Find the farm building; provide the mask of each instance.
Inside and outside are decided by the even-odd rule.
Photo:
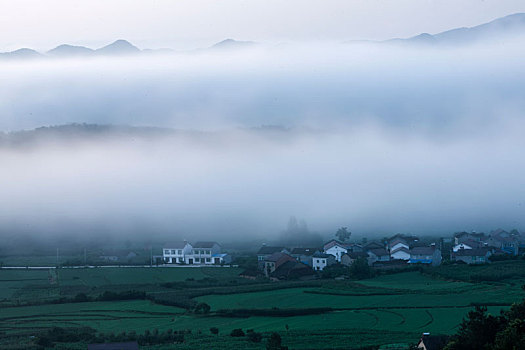
[[[414,263],[431,265],[434,266],[440,265],[442,260],[441,251],[434,245],[424,247],[415,247],[411,249],[409,263],[414,264]]]
[[[390,255],[388,251],[386,249],[382,248],[375,248],[377,249],[372,249],[368,251],[368,261],[369,265],[371,265],[379,261],[389,261],[390,259]]]
[[[451,261],[460,261],[464,262],[468,264],[481,264],[489,262],[489,258],[492,254],[491,248],[485,247],[484,248],[468,249],[461,249],[456,252],[451,252]]]
[[[316,253],[320,253],[320,250],[316,248],[293,248],[290,255],[297,259],[299,261],[311,267],[312,265],[312,256]]]
[[[312,266],[313,270],[320,271],[322,271],[326,266],[330,266],[336,262],[334,256],[330,254],[317,253],[312,256]]]
[[[197,242],[193,245],[185,241],[178,242],[172,242],[164,244],[163,253],[163,259],[165,263],[178,264],[200,265],[227,264],[231,262],[231,257],[227,254],[222,252],[221,246],[216,242]]]
[[[348,252],[341,257],[341,264],[348,266],[352,265],[357,259],[362,258],[367,259],[369,255],[365,252]]]
[[[391,259],[404,260],[409,260],[410,258],[410,249],[404,246],[398,246],[397,248],[390,250],[390,255]]]
[[[268,257],[264,262],[264,272],[266,276],[266,277],[270,277],[271,274],[281,265],[288,261],[291,261],[296,262],[295,258],[285,253],[280,252],[276,252]]]
[[[165,263],[186,263],[186,256],[191,255],[193,247],[186,241],[179,241],[177,242],[169,242],[164,245],[163,252],[163,259]]]
[[[280,252],[285,253],[289,253],[289,252],[285,247],[281,247],[269,246],[263,245],[259,250],[257,253],[258,265],[260,269],[264,269],[266,259],[272,255],[272,254]]]

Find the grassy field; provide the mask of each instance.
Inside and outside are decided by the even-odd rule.
[[[134,331],[141,334],[148,330],[191,330],[184,343],[168,347],[160,345],[141,347],[145,349],[189,349],[201,346],[217,349],[262,349],[264,345],[230,337],[229,332],[234,328],[253,329],[268,336],[270,332],[277,331],[282,335],[284,343],[292,349],[351,349],[365,346],[415,342],[422,332],[454,334],[458,324],[475,303],[490,305],[489,311],[495,314],[522,298],[524,293],[516,279],[493,282],[470,282],[413,272],[385,275],[363,281],[325,281],[309,286],[263,291],[239,293],[235,291],[261,288],[261,284],[246,285],[228,286],[228,294],[211,294],[198,296],[194,300],[211,305],[211,313],[201,316],[182,308],[157,304],[149,300],[102,301],[24,306],[15,306],[25,300],[41,301],[52,296],[61,296],[81,290],[92,290],[98,292],[105,290],[141,289],[152,295],[160,291],[186,292],[184,288],[200,291],[199,282],[206,286],[209,281],[236,280],[240,270],[233,268],[96,268],[92,269],[60,269],[57,283],[53,270],[0,270],[0,295],[3,301],[0,318],[0,348],[4,340],[23,335],[26,339],[40,330],[54,326],[63,327],[90,327],[104,333],[117,333]],[[332,308],[321,313],[290,316],[272,316],[226,317],[216,311],[241,309],[278,310],[316,308]],[[176,289],[164,287],[166,282],[179,282],[192,281],[190,285],[183,288],[176,284]],[[76,344],[60,344],[65,349],[83,348]],[[217,327],[220,331],[218,336],[210,335],[209,327]],[[273,288],[286,287],[281,282],[267,284]],[[207,286],[205,290],[211,293],[220,289]]]

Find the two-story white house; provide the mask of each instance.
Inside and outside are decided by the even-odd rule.
[[[180,241],[178,242],[169,242],[164,245],[163,252],[163,259],[165,263],[178,263],[180,264],[185,263],[187,255],[191,255],[193,248],[187,241]]]
[[[215,264],[216,262],[214,258],[221,258],[217,255],[221,254],[221,246],[216,242],[197,242],[193,245],[192,254],[185,257],[186,264]]]
[[[324,253],[327,254],[334,256],[336,261],[340,263],[342,255],[348,252],[348,250],[347,245],[334,239],[324,244],[323,249]]]

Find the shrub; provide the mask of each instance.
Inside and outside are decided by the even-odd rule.
[[[218,335],[219,331],[220,330],[216,327],[211,327],[210,330],[211,333],[215,335]]]
[[[247,331],[247,336],[250,342],[259,343],[262,341],[262,334],[258,332],[256,332],[252,329],[248,330]]]
[[[241,337],[245,336],[245,334],[243,330],[241,329],[233,329],[230,334],[231,337]]]
[[[201,303],[197,304],[194,310],[195,313],[198,314],[207,314],[209,313],[211,308],[208,304],[204,303]]]

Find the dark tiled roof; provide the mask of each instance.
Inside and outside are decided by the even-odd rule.
[[[368,257],[368,254],[365,252],[349,252],[344,254],[343,255],[343,256],[346,255],[353,259],[364,258]]]
[[[330,249],[331,247],[338,246],[345,248],[346,248],[346,245],[338,240],[333,239],[327,242],[323,245],[324,250]]]
[[[410,254],[410,250],[404,247],[400,247],[398,248],[397,248],[391,251],[391,254],[395,254],[395,253],[400,251],[405,252]]]
[[[430,247],[426,246],[428,247],[415,247],[411,249],[411,255],[433,255],[435,250],[435,247]]]
[[[292,255],[308,255],[306,256],[312,255],[317,251],[319,251],[319,249],[315,248],[294,248],[291,252]]]
[[[266,246],[262,246],[257,253],[259,255],[269,255],[277,252],[281,252],[284,248],[285,247],[278,247]]]
[[[122,342],[120,343],[115,343],[93,344],[89,344],[88,346],[88,350],[139,350],[138,343],[136,342]]]
[[[215,244],[220,245],[216,242],[208,241],[204,241],[200,242],[196,242],[193,246],[195,248],[213,248],[213,247]]]
[[[328,258],[333,257],[333,255],[321,253],[315,253],[313,256],[313,257],[318,258]]]
[[[383,248],[380,248],[376,249],[372,249],[369,251],[377,256],[382,256],[389,255],[388,251]]]
[[[384,245],[378,242],[372,241],[374,242],[370,242],[365,245],[364,248],[368,250],[375,249],[384,248]]]
[[[265,260],[268,262],[277,262],[283,260],[294,260],[295,262],[295,259],[289,255],[285,253],[279,252],[277,252],[272,254]]]
[[[452,253],[456,256],[486,256],[486,254],[491,250],[488,248],[478,248],[476,249],[460,249],[456,252]]]

